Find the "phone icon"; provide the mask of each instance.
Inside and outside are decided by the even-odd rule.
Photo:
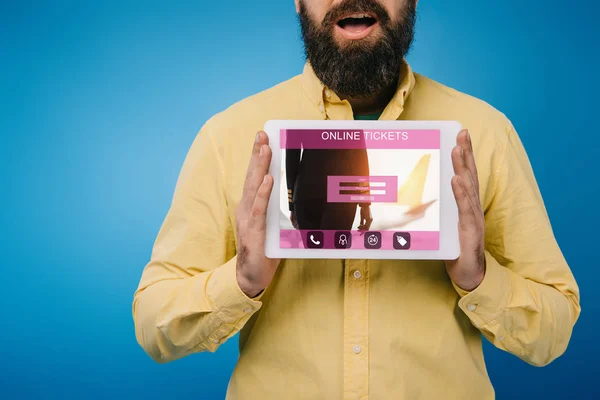
[[[324,244],[324,235],[322,231],[309,231],[307,234],[307,239],[306,244],[308,248],[323,248]]]

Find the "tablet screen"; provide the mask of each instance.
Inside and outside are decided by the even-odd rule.
[[[280,248],[292,249],[389,250],[407,251],[414,250],[440,250],[440,130],[430,129],[398,130],[358,129],[347,129],[280,129],[281,168],[280,185]]]

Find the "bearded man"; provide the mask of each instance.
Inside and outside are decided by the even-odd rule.
[[[134,297],[133,310],[137,341],[154,360],[163,363],[202,351],[213,352],[239,331],[240,356],[228,387],[227,399],[493,399],[495,394],[487,374],[482,352],[482,335],[495,346],[537,366],[546,365],[564,353],[580,311],[578,287],[556,241],[525,150],[511,122],[488,104],[413,72],[406,59],[413,37],[417,0],[296,0],[307,60],[302,74],[242,101],[211,118],[200,131],[186,158],[170,209]],[[330,260],[274,260],[264,257],[265,215],[274,180],[267,174],[272,152],[262,128],[268,119],[342,120],[361,119],[398,120],[458,120],[466,129],[460,132],[451,155],[455,171],[452,186],[459,212],[460,258],[447,261]]]

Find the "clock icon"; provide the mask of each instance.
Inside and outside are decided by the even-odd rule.
[[[381,248],[381,232],[367,232],[364,237],[364,247],[368,249],[377,249]]]

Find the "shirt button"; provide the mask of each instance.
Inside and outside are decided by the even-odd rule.
[[[471,311],[475,311],[477,307],[475,304],[469,304],[467,307],[468,310]]]
[[[214,344],[218,344],[219,342],[219,340],[217,339],[213,339],[212,342]]]
[[[242,311],[244,311],[244,313],[248,313],[252,312],[252,308],[246,308]]]
[[[325,90],[325,94],[327,98],[330,98],[331,95],[329,90]]]
[[[355,345],[353,349],[353,351],[355,354],[359,354],[361,351],[361,347],[359,345]]]
[[[361,279],[362,275],[362,274],[359,270],[355,270],[353,273],[353,277],[358,280],[359,279]]]
[[[324,112],[324,107],[321,103],[321,105],[319,105],[319,110],[322,112]]]
[[[500,341],[502,341],[506,338],[503,336],[499,336],[498,339]]]

